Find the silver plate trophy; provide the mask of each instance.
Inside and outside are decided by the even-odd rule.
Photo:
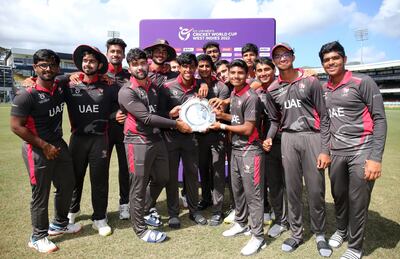
[[[181,105],[181,109],[179,113],[179,117],[191,127],[193,132],[204,132],[210,125],[216,121],[215,113],[212,112],[212,109],[208,103],[208,99],[202,99],[195,97],[190,99],[189,99]]]

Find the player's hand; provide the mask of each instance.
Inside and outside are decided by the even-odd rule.
[[[171,110],[169,113],[170,118],[175,118],[179,116],[179,111],[181,110],[181,106],[179,105],[176,106],[172,109]]]
[[[191,128],[188,124],[183,121],[179,119],[177,120],[176,121],[176,126],[177,130],[183,133],[192,133],[192,129]]]
[[[220,108],[223,104],[223,100],[219,98],[215,97],[213,99],[212,97],[209,101],[209,105],[214,108]]]
[[[366,160],[365,163],[365,173],[364,179],[370,181],[371,181],[375,180],[381,176],[382,165],[381,162],[377,162],[372,160]]]
[[[113,84],[114,82],[114,80],[106,74],[103,74],[100,79],[100,80],[109,85]]]
[[[200,84],[200,87],[198,91],[198,96],[201,98],[205,98],[208,94],[208,86],[207,84],[203,82],[203,83]]]
[[[214,130],[220,130],[221,124],[221,123],[217,121],[218,122],[215,122],[209,126],[209,129]]]
[[[317,74],[316,70],[312,69],[304,69],[304,76],[308,77],[311,76],[317,76]]]
[[[330,156],[328,154],[320,153],[317,159],[317,168],[320,169],[325,169],[330,165],[331,161]]]
[[[262,145],[264,150],[267,152],[269,152],[271,150],[272,146],[272,138],[268,138],[264,140]]]
[[[69,78],[70,82],[70,85],[77,85],[83,82],[81,80],[81,74],[83,73],[77,72],[76,73],[72,73]]]
[[[262,83],[260,81],[256,80],[254,80],[250,85],[251,88],[255,90],[261,87],[262,85]]]
[[[124,123],[127,117],[126,114],[125,114],[120,110],[118,110],[116,114],[116,121],[121,124],[125,124]]]
[[[22,87],[26,88],[34,85],[35,83],[34,79],[31,77],[29,77],[25,79],[22,83]]]
[[[213,111],[213,113],[215,113],[217,119],[221,119],[223,112],[222,108],[214,108]]]
[[[48,160],[52,160],[56,158],[59,154],[61,149],[62,148],[56,147],[48,143],[47,143],[43,146],[42,150],[45,156]]]

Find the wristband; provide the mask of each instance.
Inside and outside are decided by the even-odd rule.
[[[221,123],[220,125],[220,129],[225,130],[226,130],[226,126],[228,125],[224,124]]]

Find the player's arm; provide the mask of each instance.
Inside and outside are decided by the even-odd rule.
[[[199,87],[197,92],[198,96],[202,98],[206,98],[208,94],[209,90],[209,87],[207,83],[203,80],[197,80],[198,87]]]
[[[321,152],[317,159],[317,169],[324,169],[328,167],[331,163],[329,147],[329,140],[330,136],[329,127],[330,122],[325,103],[322,86],[319,81],[316,77],[310,77],[309,79],[312,85],[310,89],[311,93],[311,97],[316,109],[320,119],[320,124],[321,146]]]
[[[384,150],[387,132],[387,124],[385,112],[383,102],[382,96],[378,87],[372,78],[368,77],[363,79],[360,86],[360,93],[363,99],[367,106],[369,112],[373,121],[373,138],[372,151],[370,155],[366,161],[365,168],[365,180],[375,180],[381,176],[382,164],[382,158]]]
[[[60,151],[60,148],[58,148],[48,143],[39,137],[35,135],[25,126],[27,122],[27,117],[22,117],[11,115],[10,121],[10,125],[12,132],[19,136],[20,138],[29,143],[41,149],[46,157],[46,158],[50,160],[55,159],[58,155]]]
[[[270,127],[267,133],[266,139],[271,139],[270,143],[271,143],[272,146],[272,140],[275,136],[279,129],[281,117],[281,113],[277,103],[275,103],[275,102],[269,91],[266,91],[266,107],[268,114],[268,119],[270,122]]]
[[[177,122],[174,120],[168,119],[155,114],[150,113],[147,109],[145,105],[141,102],[140,98],[136,95],[134,91],[128,88],[124,88],[119,91],[118,99],[121,105],[125,108],[127,112],[131,114],[139,121],[140,121],[146,125],[149,126],[161,128],[177,128]]]
[[[210,128],[210,129],[217,130],[224,130],[241,135],[249,136],[252,134],[255,127],[255,122],[251,121],[245,121],[244,124],[238,125],[227,125],[220,122],[216,122],[211,125]]]
[[[262,83],[257,79],[255,80],[252,82],[251,81],[250,87],[255,90],[261,87],[262,85]]]

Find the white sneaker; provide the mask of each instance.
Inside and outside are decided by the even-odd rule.
[[[130,204],[123,204],[119,205],[119,219],[124,220],[126,220],[130,218],[129,205]]]
[[[225,237],[232,237],[241,234],[246,234],[244,233],[248,232],[248,226],[246,226],[242,227],[239,223],[234,223],[234,225],[229,229],[223,232],[222,235]]]
[[[229,224],[234,223],[235,214],[235,210],[232,210],[227,217],[224,218],[224,223]]]
[[[76,220],[76,219],[80,214],[80,209],[78,212],[74,213],[70,212],[67,217],[69,218],[69,223],[74,224]]]
[[[31,237],[31,239],[29,243],[28,244],[29,247],[35,249],[39,252],[44,253],[50,253],[58,250],[59,248],[51,241],[46,237],[43,238],[35,241],[33,241]]]
[[[253,236],[252,236],[248,243],[242,248],[241,253],[242,255],[247,256],[252,255],[258,252],[262,249],[266,248],[266,243],[264,239],[259,239]]]
[[[107,224],[107,220],[105,219],[101,219],[103,220],[94,220],[92,225],[93,229],[98,230],[100,236],[106,236],[111,235],[112,231],[110,226]]]
[[[67,226],[63,227],[59,227],[53,224],[50,224],[49,228],[48,233],[50,236],[54,236],[66,233],[71,234],[78,233],[82,228],[83,227],[79,224],[75,223],[74,224],[70,223]]]

